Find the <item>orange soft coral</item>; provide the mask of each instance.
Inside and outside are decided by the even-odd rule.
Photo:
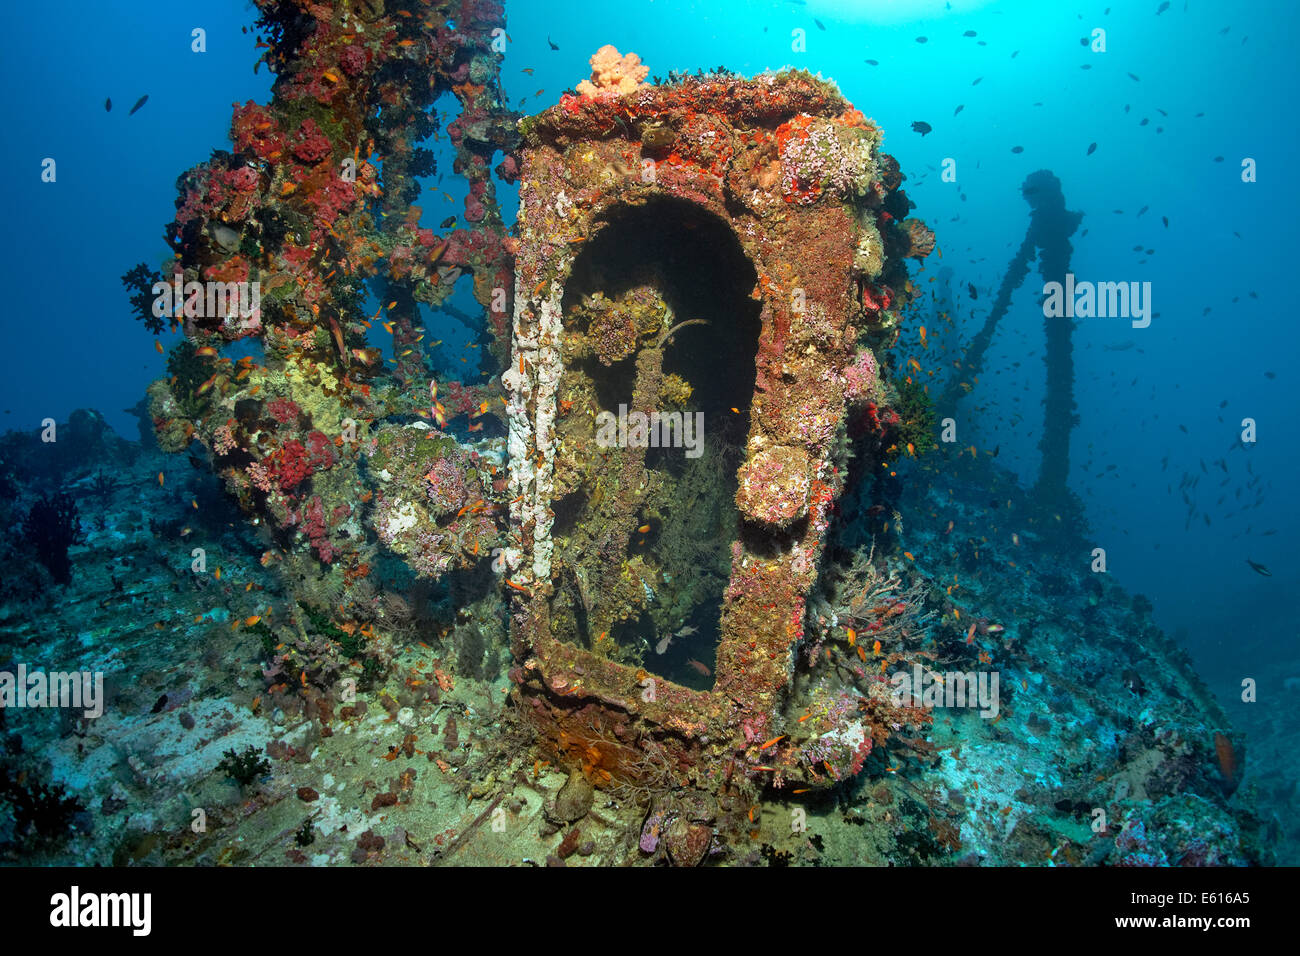
[[[580,82],[576,91],[583,96],[621,96],[635,91],[643,82],[649,72],[648,67],[642,66],[638,55],[631,53],[623,56],[613,45],[605,44],[589,60],[592,70],[591,79]]]

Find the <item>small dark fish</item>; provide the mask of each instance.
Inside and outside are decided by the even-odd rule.
[[[820,30],[824,32],[826,29],[819,19],[814,18],[813,22],[817,27]]]
[[[1159,6],[1156,12],[1157,16],[1161,14],[1171,6],[1169,0],[1164,0]]]
[[[556,51],[560,49],[557,44],[552,41],[548,34],[547,41],[549,46],[551,50]]]
[[[973,37],[977,36],[976,31],[972,30],[968,30],[963,33],[963,37]]]
[[[441,222],[439,228],[445,229],[450,227],[456,223],[457,217],[454,215],[448,217]]]
[[[1165,228],[1169,228],[1169,220],[1167,216],[1162,216],[1162,221]]]
[[[923,44],[928,42],[928,38],[924,36],[920,36],[916,38],[916,42]]]
[[[1128,77],[1136,82],[1140,81],[1140,78],[1136,75],[1132,73],[1127,73]]]
[[[1263,576],[1270,577],[1272,576],[1272,572],[1265,566],[1255,562],[1250,559],[1246,559],[1247,564],[1256,572]]]
[[[1214,158],[1214,162],[1219,163],[1224,161],[1224,157],[1222,156],[1217,156]]]
[[[1011,148],[1011,152],[1014,154],[1018,154],[1023,152],[1023,147],[1018,145]]]
[[[106,112],[111,112],[112,107],[112,103],[111,98],[106,98],[104,105]]]
[[[879,66],[879,61],[872,59],[868,59],[863,62],[869,65],[875,66]]]
[[[1179,429],[1185,433],[1188,433],[1188,430],[1185,425],[1179,424]]]
[[[151,709],[151,714],[156,714],[161,712],[166,706],[168,702],[168,694],[163,694],[155,703]]]
[[[1091,155],[1095,152],[1097,147],[1097,143],[1093,141],[1090,145],[1087,150],[1087,155]]]
[[[958,115],[964,108],[964,104],[957,106],[954,112],[954,116]]]
[[[1136,215],[1139,217],[1149,210],[1149,206],[1143,206]]]
[[[1276,374],[1271,371],[1266,371],[1264,374],[1266,378],[1271,379],[1276,379]]]
[[[914,121],[911,125],[912,130],[917,132],[924,137],[926,135],[932,131],[932,126],[926,122],[922,121]]]
[[[129,111],[128,115],[134,115],[137,111],[143,107],[149,98],[148,94],[145,94],[137,101]]]
[[[976,86],[977,85],[981,82],[982,78],[982,76],[977,78],[972,82],[972,86]]]
[[[972,300],[977,300],[977,292],[976,288],[973,284],[968,282],[968,291],[970,296]]]

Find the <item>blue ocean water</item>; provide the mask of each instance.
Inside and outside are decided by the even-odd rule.
[[[589,73],[588,57],[605,42],[637,53],[655,76],[722,67],[746,76],[791,65],[828,77],[886,133],[883,148],[900,162],[916,215],[935,231],[942,254],[913,276],[923,290],[934,276],[955,290],[946,318],[921,311],[903,331],[914,351],[920,324],[948,368],[982,323],[1029,219],[1020,187],[1028,174],[1046,168],[1060,178],[1067,208],[1084,214],[1073,243],[1072,270],[1081,281],[1150,283],[1152,321],[1139,329],[1126,318],[1081,318],[1074,336],[1076,414],[1070,486],[1083,500],[1091,535],[1117,582],[1153,601],[1155,621],[1187,648],[1220,698],[1240,709],[1235,690],[1246,677],[1300,677],[1300,648],[1290,599],[1300,580],[1293,543],[1300,531],[1290,485],[1300,462],[1300,406],[1295,400],[1300,331],[1288,318],[1297,193],[1284,166],[1300,144],[1290,108],[1297,81],[1293,36],[1300,16],[1294,3],[1193,0],[1043,4],[1032,0],[775,0],[709,3],[630,0],[594,11],[589,3],[508,0],[503,84],[511,105],[528,114],[547,108]],[[101,4],[52,1],[11,12],[3,60],[7,146],[0,154],[10,213],[4,237],[6,346],[0,370],[0,429],[30,430],[79,408],[98,408],[120,434],[136,437],[134,406],[165,366],[151,336],[134,320],[119,277],[137,262],[158,263],[169,254],[161,232],[174,213],[175,177],[227,143],[231,103],[268,100],[273,77],[251,65],[257,58],[251,8],[218,2]],[[1038,469],[1044,391],[1042,282],[1033,270],[1017,291],[970,397],[961,443],[998,451],[998,461],[1031,482]],[[446,185],[430,180],[423,219],[430,227],[463,208],[450,176]],[[445,318],[431,333],[457,343],[464,331]],[[507,222],[518,208],[515,190],[499,186]],[[193,29],[206,31],[206,51],[192,51]],[[56,162],[54,182],[41,180],[46,159]],[[443,140],[439,161],[450,171],[450,151]]]

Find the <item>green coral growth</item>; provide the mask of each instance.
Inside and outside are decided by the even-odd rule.
[[[236,781],[241,788],[247,786],[258,777],[270,772],[271,766],[269,760],[262,756],[256,747],[249,745],[241,752],[236,752],[233,748],[226,751],[216,768]]]
[[[204,400],[196,395],[198,389],[212,374],[208,366],[196,353],[196,347],[187,339],[181,341],[171,349],[167,359],[166,367],[168,377],[176,379],[171,386],[171,392],[184,417],[190,420],[200,418],[205,406]]]
[[[329,615],[309,606],[299,605],[307,622],[310,626],[309,630],[347,647],[347,642],[352,638],[346,632],[334,624]]]
[[[935,437],[937,419],[932,400],[924,386],[917,382],[905,380],[895,383],[898,399],[894,409],[899,416],[896,441],[899,446],[913,445],[918,455],[933,449],[937,443]]]
[[[0,852],[12,863],[11,853],[17,854],[20,862],[24,853],[61,842],[77,828],[78,817],[87,809],[79,797],[68,794],[63,784],[40,778],[34,771],[20,772],[0,767],[0,818],[8,821],[6,826],[0,826]]]
[[[270,655],[274,652],[278,640],[269,626],[264,621],[259,621],[253,625],[244,627],[245,633],[258,637],[260,641],[263,653]]]
[[[158,335],[163,332],[163,320],[153,314],[154,295],[151,287],[159,278],[146,264],[140,263],[121,276],[121,282],[130,295],[130,302],[136,318],[140,320],[151,334]]]

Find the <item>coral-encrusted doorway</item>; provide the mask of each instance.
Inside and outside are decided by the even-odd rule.
[[[655,198],[641,205],[613,207],[603,218],[603,228],[578,254],[563,298],[564,368],[557,393],[558,402],[553,579],[557,584],[551,603],[551,633],[605,656],[700,690],[712,687],[722,601],[741,522],[734,502],[753,394],[759,321],[755,270],[727,225],[709,212],[679,199]],[[647,417],[643,434],[638,413]]]

